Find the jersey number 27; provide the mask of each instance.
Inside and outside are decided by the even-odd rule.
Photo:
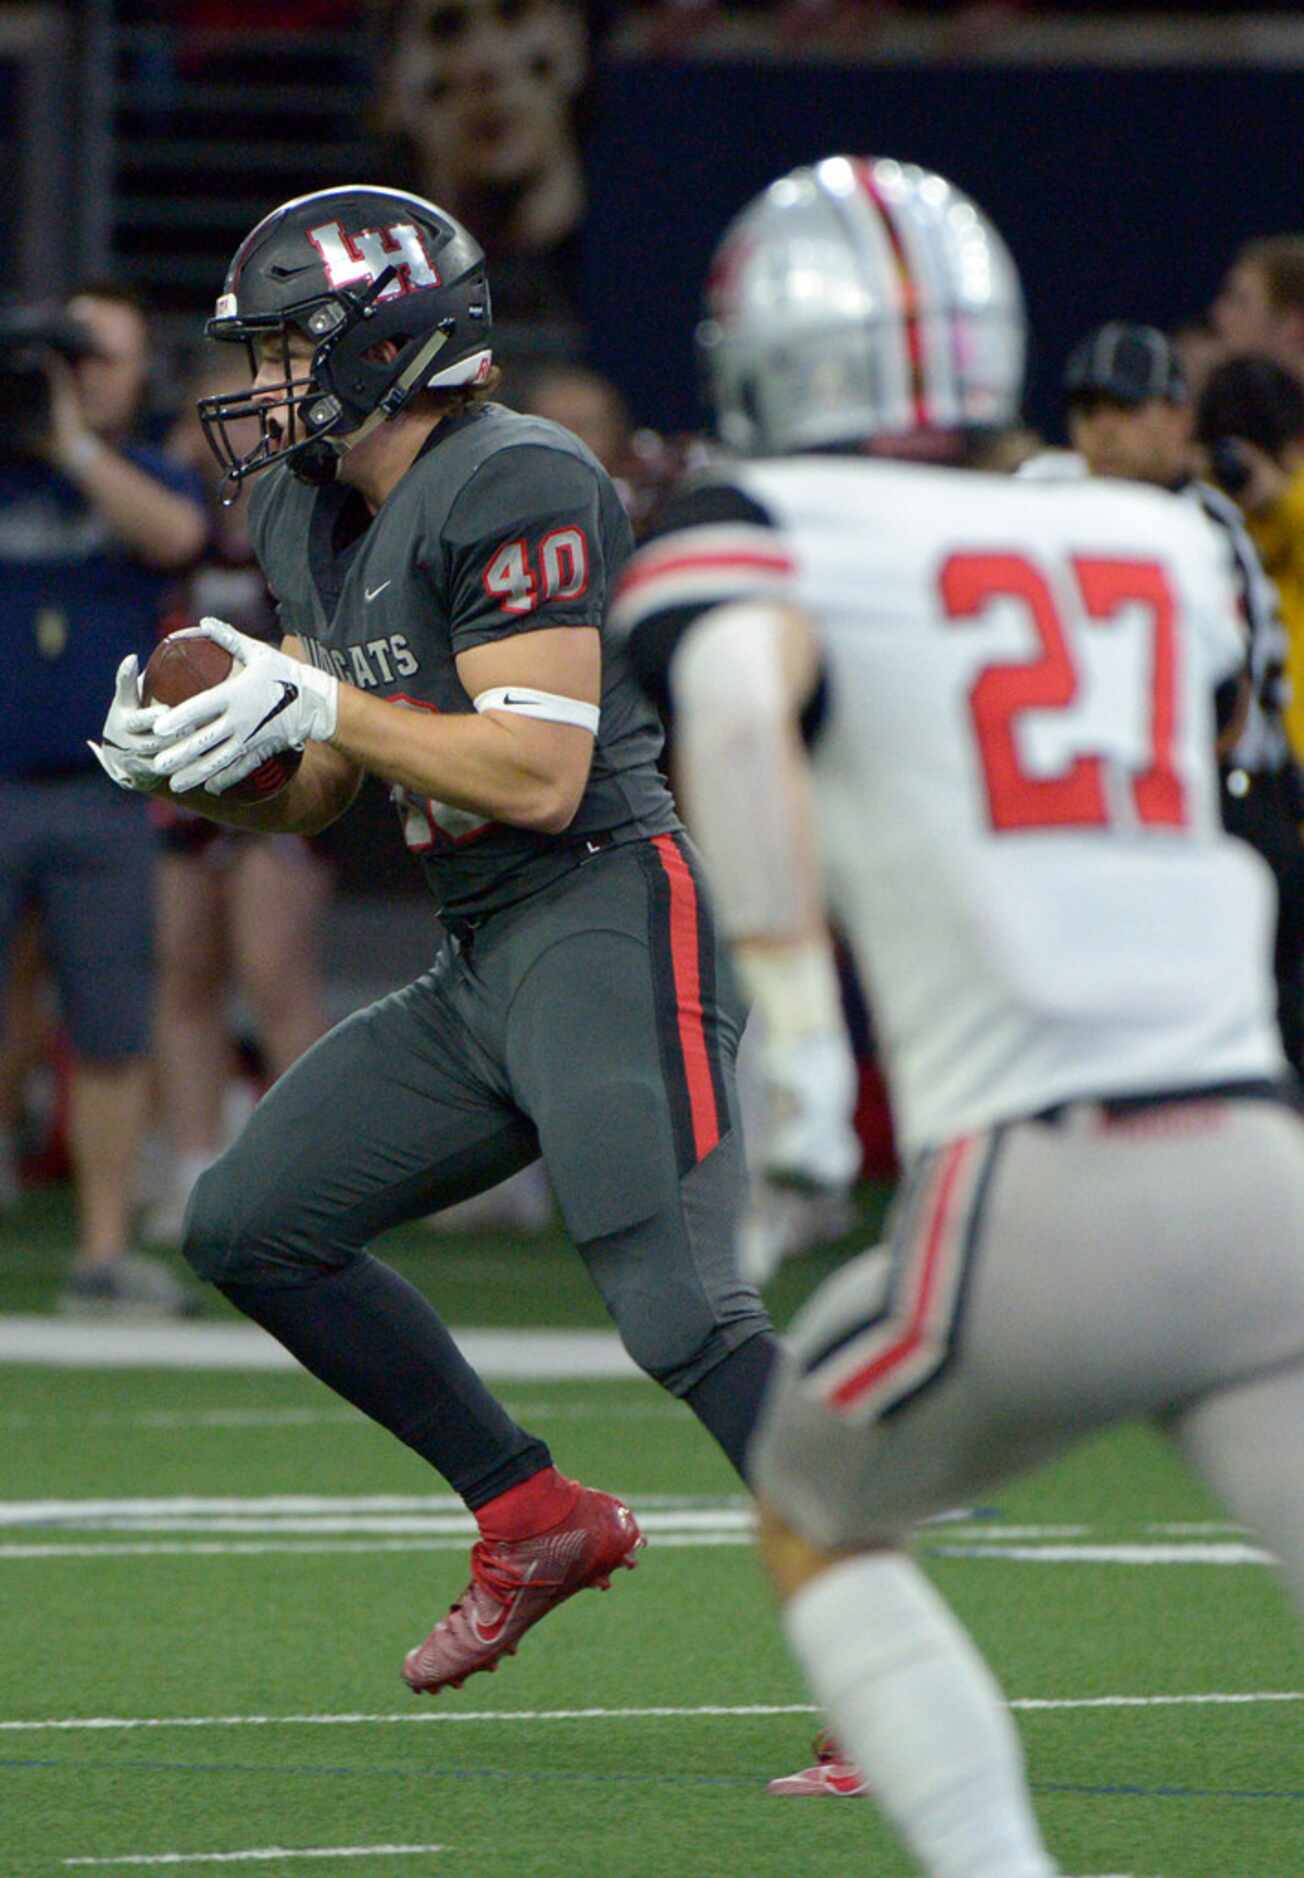
[[[1014,600],[1022,604],[1039,640],[1038,655],[1025,661],[994,663],[980,671],[969,690],[969,706],[984,773],[991,824],[997,832],[1050,828],[1105,828],[1111,820],[1104,756],[1084,748],[1057,775],[1034,775],[1023,766],[1016,739],[1016,723],[1021,713],[1069,711],[1079,694],[1079,675],[1054,593],[1042,571],[1031,560],[1014,553],[968,552],[950,555],[940,573],[940,591],[945,618],[958,625],[978,620],[993,602]],[[1187,825],[1186,789],[1175,765],[1178,654],[1174,597],[1163,567],[1155,561],[1072,556],[1069,565],[1085,619],[1092,627],[1113,625],[1123,609],[1142,609],[1149,631],[1148,762],[1130,776],[1130,792],[1139,824],[1176,830]]]

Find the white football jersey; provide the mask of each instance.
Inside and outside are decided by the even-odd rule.
[[[1152,1092],[1283,1074],[1270,961],[1275,904],[1270,872],[1256,854],[1221,831],[1215,758],[1214,687],[1244,664],[1244,642],[1223,541],[1190,502],[1121,481],[1042,482],[844,458],[805,457],[729,469],[728,486],[741,501],[651,542],[630,566],[615,621],[630,633],[731,598],[767,596],[797,605],[816,623],[824,653],[829,702],[813,751],[830,907],[865,977],[903,1144],[910,1151],[1074,1098]]]

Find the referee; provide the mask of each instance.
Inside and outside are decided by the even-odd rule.
[[[1065,373],[1068,436],[1087,473],[1150,482],[1194,501],[1226,537],[1233,562],[1246,630],[1245,697],[1219,741],[1223,825],[1255,847],[1272,869],[1278,885],[1279,909],[1275,954],[1279,1021],[1286,1054],[1298,1074],[1304,1074],[1304,996],[1300,982],[1304,955],[1304,849],[1300,827],[1304,796],[1284,726],[1286,642],[1275,593],[1233,500],[1219,488],[1194,476],[1191,469],[1192,404],[1170,341],[1156,327],[1112,321],[1088,334],[1071,354]]]

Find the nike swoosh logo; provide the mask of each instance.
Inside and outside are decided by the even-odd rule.
[[[365,603],[369,604],[377,598],[392,584],[392,578],[372,590],[366,590],[364,596]]]
[[[524,698],[519,698],[515,697],[509,693],[505,693],[502,702],[504,707],[509,707],[515,705],[528,705],[531,701],[528,697]]]
[[[298,685],[279,679],[282,695],[280,699],[250,731],[244,741],[248,744],[268,724],[298,700],[300,694]]]
[[[475,1618],[471,1619],[470,1628],[478,1641],[486,1645],[492,1645],[499,1640],[509,1619],[538,1569],[539,1560],[531,1563],[522,1576],[520,1587],[508,1603],[503,1606],[499,1615],[490,1626],[484,1627]]]

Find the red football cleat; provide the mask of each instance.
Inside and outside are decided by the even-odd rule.
[[[842,1757],[839,1748],[830,1734],[825,1731],[817,1735],[814,1742],[815,1764],[791,1775],[777,1778],[768,1783],[767,1790],[770,1794],[786,1797],[864,1797],[870,1793],[869,1783],[857,1767]]]
[[[583,1488],[567,1520],[543,1534],[512,1541],[478,1540],[471,1552],[471,1583],[421,1645],[408,1653],[401,1673],[413,1692],[434,1694],[444,1687],[458,1688],[469,1674],[494,1670],[501,1656],[515,1654],[522,1635],[545,1615],[579,1591],[589,1587],[609,1588],[612,1570],[635,1567],[635,1552],[646,1543],[631,1512],[619,1499],[602,1492]]]

